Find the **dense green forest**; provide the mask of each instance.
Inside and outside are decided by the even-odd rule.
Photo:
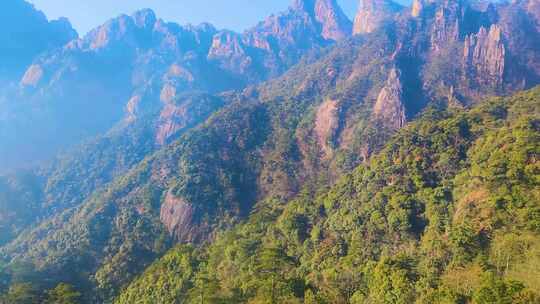
[[[247,222],[219,235],[213,244],[199,249],[184,245],[173,249],[149,268],[117,297],[116,303],[240,303],[536,303],[540,300],[540,167],[538,161],[540,153],[540,87],[510,98],[493,98],[470,110],[431,108],[418,120],[403,130],[366,164],[361,165],[331,188],[307,189],[286,205],[271,199],[260,203]]]
[[[116,298],[115,303],[536,303],[540,300],[540,227],[540,87],[508,98],[492,98],[469,110],[439,106],[429,107],[420,118],[402,130],[380,151],[329,188],[307,184],[297,197],[286,203],[276,199],[268,199],[259,203],[247,220],[230,230],[221,232],[212,243],[202,246],[179,245],[154,263]],[[45,287],[32,285],[32,271],[19,264],[19,270],[9,272],[14,276],[2,279],[6,291],[3,300],[7,303],[34,303],[38,298],[45,303],[76,303],[80,295],[73,286],[63,284]]]
[[[171,303],[180,298],[183,303],[325,303],[538,303],[540,299],[540,170],[538,159],[540,152],[540,88],[508,98],[493,98],[471,110],[445,110],[434,108],[427,110],[423,117],[402,131],[365,165],[361,165],[329,189],[307,189],[286,205],[271,200],[260,203],[247,222],[219,236],[213,244],[200,250],[182,246],[174,249],[151,267],[122,293],[116,303]]]

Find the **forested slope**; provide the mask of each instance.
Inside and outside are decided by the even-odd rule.
[[[267,303],[271,298],[276,303],[462,303],[538,303],[540,299],[540,167],[538,161],[540,150],[540,87],[508,98],[493,98],[470,110],[430,109],[388,143],[383,150],[328,189],[307,190],[285,205],[273,200],[260,202],[246,223],[218,236],[214,243],[199,250],[184,246],[173,249],[149,268],[120,295],[116,303],[172,303],[174,299],[198,304],[202,297],[205,303]]]

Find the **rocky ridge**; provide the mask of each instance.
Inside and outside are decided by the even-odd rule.
[[[392,20],[403,7],[402,7],[392,0],[361,0],[360,3],[359,9],[355,18],[353,33],[356,34],[370,33],[376,30]]]
[[[45,15],[40,11],[36,10],[34,6],[22,0],[13,0],[3,3],[0,12],[0,82],[10,82],[22,76],[25,70],[38,55],[44,52],[60,47],[78,36],[68,20],[64,18],[49,21]]]
[[[182,123],[164,119],[171,111],[170,102],[161,103],[161,92],[173,92],[180,97],[182,92],[199,91],[215,93],[244,87],[280,75],[297,62],[304,55],[327,46],[350,35],[352,25],[334,0],[295,1],[287,11],[272,16],[242,34],[216,29],[208,24],[182,26],[159,19],[152,10],[147,9],[139,11],[130,16],[122,15],[93,30],[84,37],[71,41],[61,48],[52,50],[34,61],[20,77],[21,89],[8,99],[15,105],[17,100],[23,100],[29,105],[17,109],[17,114],[14,121],[0,121],[10,140],[9,150],[5,150],[6,164],[23,163],[38,152],[20,141],[21,137],[36,142],[48,142],[47,146],[40,149],[43,160],[48,158],[61,148],[68,147],[85,139],[105,132],[115,125],[125,122],[134,123],[136,119],[151,119],[156,121],[156,143],[164,143],[176,137]],[[19,136],[10,135],[15,125],[24,126],[17,129]],[[63,127],[55,125],[64,116]],[[57,130],[63,130],[63,136],[58,136]],[[23,153],[14,153],[15,149]]]

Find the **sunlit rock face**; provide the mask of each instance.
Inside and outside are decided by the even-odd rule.
[[[471,78],[475,78],[479,85],[483,86],[487,86],[495,88],[500,88],[503,82],[503,78],[505,69],[505,57],[506,51],[505,46],[502,40],[502,32],[500,26],[494,24],[488,29],[481,27],[478,33],[467,36],[464,43],[464,61],[466,70],[471,74]]]
[[[314,130],[318,143],[325,157],[331,157],[333,152],[333,148],[331,143],[339,127],[340,119],[339,114],[339,105],[337,100],[327,99],[324,103],[320,105],[317,111]]]
[[[165,226],[171,235],[173,235],[179,242],[187,242],[193,239],[193,235],[194,229],[192,221],[193,221],[193,207],[183,199],[175,197],[171,192],[168,192],[161,207],[160,216],[161,221]]]
[[[396,3],[390,0],[361,0],[360,3],[359,9],[355,18],[354,23],[353,33],[356,34],[370,33],[376,30],[382,26],[387,22],[391,21],[394,16],[403,8]]]
[[[396,68],[391,69],[385,85],[381,90],[378,96],[373,110],[374,118],[392,129],[401,129],[407,122],[405,111],[406,112],[403,100],[403,87],[400,78],[400,73]]]
[[[459,40],[463,23],[464,7],[461,0],[456,1],[452,0],[443,0],[436,3],[434,7],[435,13],[434,20],[431,29],[431,46],[433,51],[440,51],[450,44]]]
[[[316,1],[297,1],[296,7],[300,7],[313,17],[320,26],[322,28],[321,35],[324,39],[331,40],[340,40],[346,38],[351,35],[352,29],[352,23],[339,6],[336,0],[318,0]]]

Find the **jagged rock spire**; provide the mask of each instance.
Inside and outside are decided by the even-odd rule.
[[[438,1],[430,1],[434,6],[435,15],[431,30],[431,49],[437,52],[445,48],[450,43],[457,41],[460,37],[461,32],[463,28],[463,24],[464,12],[467,5],[467,1],[461,0],[442,0]]]
[[[499,89],[503,82],[503,77],[505,69],[505,60],[506,50],[503,42],[502,31],[499,25],[494,24],[488,29],[481,27],[477,34],[472,34],[467,36],[464,43],[464,61],[467,69],[471,76],[476,76],[476,80],[480,85]]]
[[[340,40],[346,38],[352,33],[352,23],[348,18],[339,5],[336,0],[294,0],[292,7],[294,10],[298,10],[306,12],[320,24],[321,28],[321,36],[328,40]]]
[[[391,0],[360,0],[359,9],[354,21],[353,34],[371,33],[377,29],[390,19],[403,7]]]
[[[151,27],[156,23],[157,19],[155,14],[153,10],[149,9],[143,9],[134,13],[132,17],[135,23],[138,27],[144,28]]]
[[[402,98],[403,98],[403,87],[400,79],[401,75],[399,70],[393,67],[390,72],[385,86],[381,89],[374,107],[374,117],[382,122],[387,126],[393,129],[401,129],[406,123],[406,112]]]
[[[421,15],[424,8],[425,4],[424,0],[414,0],[412,6],[412,10],[411,15],[414,17],[418,17]]]

